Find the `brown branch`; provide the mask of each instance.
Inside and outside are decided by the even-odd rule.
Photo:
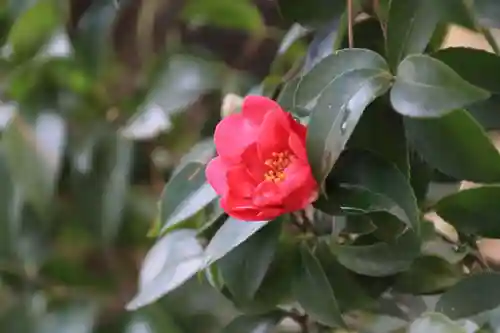
[[[353,0],[347,0],[348,21],[348,42],[349,48],[353,48],[354,46],[353,26],[353,18],[354,20],[353,13]]]

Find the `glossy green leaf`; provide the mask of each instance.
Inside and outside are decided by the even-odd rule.
[[[143,262],[139,279],[139,290],[137,295],[127,305],[127,309],[132,310],[148,305],[181,285],[205,267],[204,262],[203,249],[196,239],[196,231],[192,230],[175,230],[158,240],[155,245],[151,248]]]
[[[477,235],[482,237],[495,238],[500,238],[500,227],[498,221],[500,214],[500,208],[496,203],[500,197],[500,187],[496,186],[483,186],[481,187],[464,190],[443,198],[435,205],[436,212],[445,220],[452,225],[459,231],[464,233]]]
[[[243,333],[241,332],[250,333],[271,333],[275,331],[275,329],[282,317],[280,313],[276,312],[277,313],[273,313],[265,315],[255,315],[251,316],[243,315],[239,316],[234,319],[220,332],[222,333]]]
[[[422,316],[413,322],[412,322],[407,331],[409,333],[468,333],[465,329],[445,316],[441,314],[437,313],[427,313]]]
[[[397,68],[399,63],[408,55],[422,53],[429,42],[439,20],[439,14],[433,2],[428,0],[416,0],[411,2],[399,1],[391,1],[390,4],[387,26],[387,53],[390,65],[393,69]]]
[[[270,222],[266,221],[249,222],[237,220],[233,218],[229,218],[216,233],[213,237],[205,250],[205,264],[207,265],[211,264],[225,256],[239,245],[246,241],[246,240],[260,229],[267,225]]]
[[[402,235],[391,242],[381,242],[368,245],[334,245],[334,251],[339,262],[350,270],[359,274],[377,277],[387,276],[408,270],[415,258],[419,255],[420,249],[420,242],[415,234],[411,231],[407,231]]]
[[[430,256],[425,256],[416,259],[412,264],[408,271],[403,272],[396,277],[394,288],[399,292],[415,294],[424,294],[438,292],[445,290],[459,282],[463,274],[460,265],[454,265],[438,257]]]
[[[451,68],[442,62],[429,56],[423,55],[410,55],[402,61],[398,67],[397,72],[396,80],[390,94],[391,103],[394,109],[405,116],[419,118],[440,117],[456,109],[461,108],[479,101],[484,100],[490,97],[490,93],[483,89],[473,85],[463,79]]]
[[[167,232],[175,228],[178,224],[194,215],[217,198],[217,195],[211,186],[206,182],[205,175],[205,167],[202,163],[192,162],[187,164],[172,177],[166,185],[161,196],[160,213],[160,217],[163,225],[162,229],[162,233]]]
[[[311,318],[325,325],[332,327],[340,327],[345,326],[335,295],[326,275],[319,261],[304,244],[301,249],[301,263],[297,269],[296,275],[294,279],[293,286],[294,293],[297,300]]]
[[[306,74],[302,77],[298,77],[286,84],[277,101],[285,108],[311,108],[318,97],[329,92],[328,86],[333,84],[333,81],[339,76],[351,71],[364,69],[383,70],[387,70],[387,65],[384,59],[378,54],[372,51],[364,49],[343,49],[332,54],[323,59]]]
[[[264,278],[275,255],[278,244],[278,240],[281,233],[282,225],[278,219],[262,228],[219,260],[217,264],[219,268],[225,284],[236,299],[249,300],[255,295]]]
[[[464,279],[443,294],[436,306],[436,310],[443,313],[453,319],[458,319],[472,316],[495,308],[500,305],[500,291],[497,287],[500,282],[500,274],[491,272],[484,272],[486,273],[475,274]]]
[[[365,108],[377,97],[386,92],[390,85],[390,74],[383,70],[365,69],[351,71],[339,76],[332,82],[320,97],[313,111],[309,120],[307,138],[306,142],[308,157],[314,177],[322,185],[340,155],[356,126]]]
[[[486,134],[472,117],[465,110],[455,110],[447,115],[434,119],[425,119],[405,118],[405,125],[408,139],[413,147],[417,150],[430,166],[435,168],[448,175],[460,179],[488,183],[500,181],[500,156]]]
[[[65,9],[58,0],[39,0],[26,9],[15,22],[9,33],[8,42],[11,46],[16,58],[22,60],[32,56],[49,40],[55,30],[64,22],[65,13]]]
[[[53,113],[44,113],[39,116],[32,125],[19,116],[15,117],[3,134],[7,163],[14,181],[29,202],[36,208],[39,213],[45,214],[53,198],[61,167],[63,150],[66,144],[66,125],[63,119]]]

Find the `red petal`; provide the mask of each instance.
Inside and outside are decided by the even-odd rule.
[[[250,198],[257,184],[255,182],[248,172],[245,166],[239,165],[229,169],[227,173],[227,183],[229,187],[232,194],[237,197],[246,198]]]
[[[290,132],[289,124],[286,119],[286,114],[282,111],[274,111],[267,114],[260,128],[259,135],[257,141],[260,158],[264,161],[274,152],[284,152],[288,147],[288,139]]]
[[[258,185],[254,192],[253,197],[253,204],[257,207],[279,206],[282,204],[283,196],[281,191],[277,184],[271,181],[264,181]]]
[[[223,197],[226,193],[228,188],[227,183],[227,167],[223,161],[220,157],[216,157],[209,162],[206,168],[205,173],[207,181],[214,189],[216,193]]]
[[[245,120],[241,114],[234,114],[223,119],[216,127],[214,135],[214,141],[218,154],[224,159],[237,164],[241,159],[241,155],[246,148],[253,142],[256,140],[258,133],[258,128],[254,126],[248,121]]]
[[[242,113],[245,118],[255,124],[260,125],[263,121],[266,114],[271,111],[278,110],[282,110],[280,106],[273,100],[263,96],[255,95],[250,95],[245,97],[242,107]]]
[[[268,168],[260,158],[257,147],[257,144],[251,144],[245,151],[242,155],[242,159],[243,163],[246,167],[248,172],[257,184],[264,180],[264,175],[268,170]]]
[[[251,199],[244,199],[229,195],[221,200],[221,206],[228,215],[237,219],[248,221],[258,221],[262,219],[258,216],[260,211],[252,205]]]
[[[291,134],[288,141],[289,146],[293,154],[300,160],[304,162],[308,163],[306,147],[305,146],[305,140],[303,140],[295,133],[291,133]]]
[[[307,132],[307,127],[297,121],[293,118],[291,114],[288,113],[289,117],[288,118],[288,122],[289,120],[291,130],[296,133],[299,137],[305,141]]]

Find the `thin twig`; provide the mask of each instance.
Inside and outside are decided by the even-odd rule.
[[[353,48],[354,46],[353,27],[353,1],[351,0],[347,0],[348,21],[348,42],[349,48]]]

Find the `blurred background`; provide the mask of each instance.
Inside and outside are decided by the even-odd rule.
[[[143,257],[152,244],[159,199],[164,185],[179,164],[188,159],[206,159],[213,151],[212,134],[223,109],[232,103],[228,94],[244,95],[251,93],[270,95],[279,84],[298,71],[311,52],[307,45],[312,39],[311,31],[293,22],[318,16],[296,0],[0,0],[0,124],[2,139],[0,146],[0,332],[70,333],[206,333],[217,332],[238,313],[201,275],[154,304],[134,312],[127,312],[124,307],[136,293],[138,272]],[[485,48],[487,43],[474,34],[458,28],[450,30],[447,43]],[[338,7],[333,9],[321,16],[322,23],[330,21],[338,12]],[[314,52],[332,52],[332,45],[323,43]]]

